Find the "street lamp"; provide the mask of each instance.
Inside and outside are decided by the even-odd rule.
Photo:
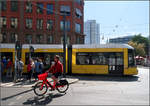
[[[31,39],[29,39],[29,60],[31,60],[31,54],[32,48],[31,43]]]
[[[15,61],[14,74],[14,81],[16,84],[16,78],[17,80],[16,76],[17,77],[16,73],[17,75],[17,42],[18,38],[16,34],[15,36]]]
[[[64,10],[63,15],[63,20],[64,24],[63,22],[64,28],[64,30],[63,39],[64,37],[63,42],[63,48],[64,52],[63,55],[64,55],[63,58],[64,56],[63,61],[64,65],[63,70],[64,70],[63,77],[66,77],[66,35],[67,37],[66,28],[66,12]]]

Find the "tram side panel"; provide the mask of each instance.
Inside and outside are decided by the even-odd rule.
[[[75,74],[108,74],[108,65],[106,64],[97,65],[93,64],[78,64],[77,61],[77,54],[80,53],[95,53],[95,52],[99,53],[104,52],[104,49],[100,49],[90,48],[91,49],[83,48],[73,48],[72,51],[72,73]],[[80,57],[79,58],[80,60]]]

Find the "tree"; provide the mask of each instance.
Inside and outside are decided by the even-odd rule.
[[[140,35],[142,34],[137,34],[139,35],[135,35],[132,39],[132,42],[136,42],[138,44],[144,44],[144,49],[147,56],[149,53],[148,51],[150,50],[148,50],[150,45],[150,40],[147,38]]]
[[[135,55],[138,56],[145,56],[144,44],[143,43],[139,43],[139,44],[136,42],[130,41],[127,43],[135,49]]]

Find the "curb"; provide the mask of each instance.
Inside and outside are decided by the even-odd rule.
[[[22,88],[27,87],[32,87],[30,88],[35,87],[33,86],[37,83],[36,82],[32,84],[28,82],[24,82],[23,84],[18,84],[23,82],[20,82],[16,83],[10,82],[8,83],[0,83],[0,87],[24,87]],[[73,84],[78,82],[79,80],[80,79],[72,78],[66,78],[69,83],[69,84]]]
[[[80,80],[78,79],[74,79],[74,81],[70,82],[69,83],[69,84],[73,84],[78,82]]]

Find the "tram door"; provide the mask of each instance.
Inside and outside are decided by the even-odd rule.
[[[119,52],[120,53],[110,53],[108,60],[109,66],[109,74],[122,75],[123,75],[123,70],[124,72],[123,68],[124,70],[123,65],[123,53]]]

